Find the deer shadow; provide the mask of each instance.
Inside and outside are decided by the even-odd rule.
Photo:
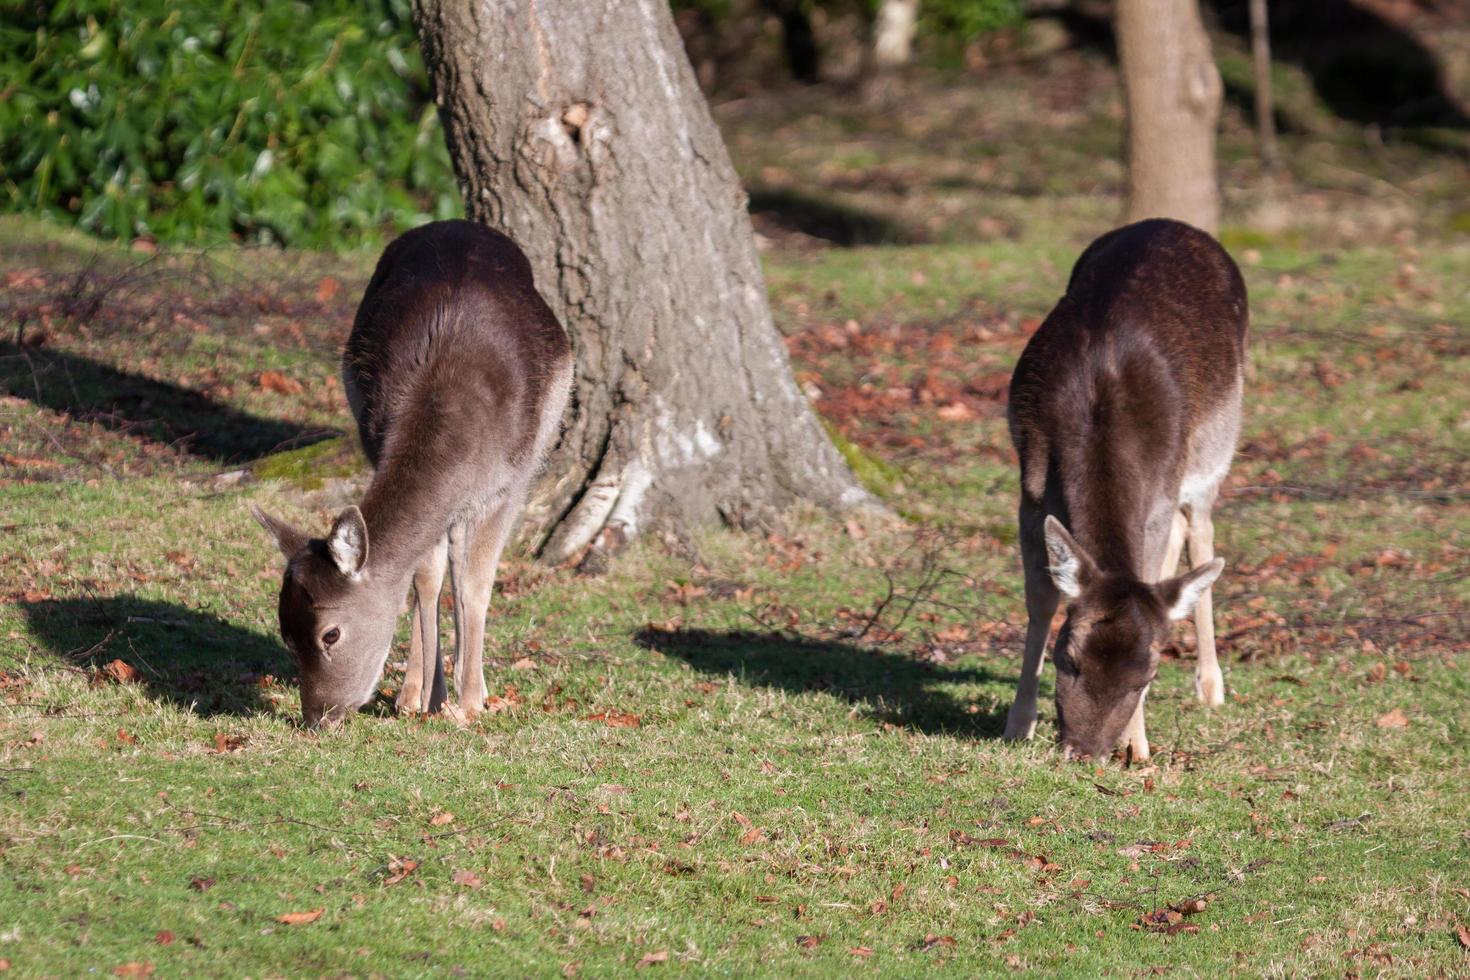
[[[190,455],[223,464],[249,461],[282,449],[306,446],[340,434],[337,430],[305,426],[282,420],[262,418],[216,401],[197,391],[121,370],[79,355],[11,342],[0,342],[0,394],[25,399],[39,406],[127,435],[167,446]]]
[[[139,672],[139,682],[156,697],[190,709],[201,716],[257,714],[271,709],[261,682],[269,676],[294,675],[295,669],[279,643],[267,636],[233,624],[213,614],[161,601],[127,595],[96,599],[50,599],[19,603],[31,630],[57,659],[79,667],[99,667],[119,658]]]
[[[1014,685],[1014,677],[973,666],[945,666],[850,643],[804,638],[776,632],[669,630],[649,627],[634,636],[638,645],[682,660],[701,672],[721,676],[736,675],[745,683],[796,693],[825,692],[854,706],[875,721],[902,726],[924,732],[974,738],[996,738],[1003,731],[1006,705],[988,710],[942,689],[944,685],[997,683],[1003,686]]]

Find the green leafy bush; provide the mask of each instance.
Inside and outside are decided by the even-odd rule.
[[[988,33],[1017,26],[1025,21],[1023,0],[920,0],[919,13],[919,27],[923,34],[943,37],[962,42],[968,42]]]
[[[227,236],[311,247],[349,245],[460,210],[457,190],[411,28],[408,0],[286,2],[282,0],[222,0],[212,3],[159,0],[12,0],[0,25],[0,209],[44,213],[121,240],[143,235],[173,242],[206,242]]]

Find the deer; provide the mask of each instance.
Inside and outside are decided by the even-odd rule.
[[[561,423],[572,385],[573,357],[566,333],[535,287],[530,262],[511,238],[469,221],[442,221],[409,231],[387,245],[366,288],[341,358],[343,387],[372,476],[359,504],[344,508],[321,539],[255,507],[251,509],[286,559],[277,606],[280,634],[300,673],[302,721],[310,728],[339,723],[375,696],[409,588],[413,595],[409,660],[394,706],[399,714],[450,712],[472,721],[486,703],[483,658],[485,624],[499,560]],[[454,632],[455,705],[449,704],[439,633],[439,600],[447,568],[450,575]]]
[[[1029,740],[1037,724],[1037,694],[1045,646],[1059,601],[1066,599],[1065,618],[1053,647],[1057,736],[1065,757],[1107,759],[1121,742],[1125,763],[1149,758],[1143,706],[1172,623],[1194,613],[1197,644],[1195,694],[1207,707],[1224,704],[1224,683],[1217,657],[1211,589],[1225,565],[1215,554],[1212,509],[1234,453],[1240,427],[1248,314],[1245,284],[1236,263],[1209,234],[1176,220],[1150,219],[1110,231],[1086,248],[1073,268],[1065,293],[1028,342],[1015,368],[1009,389],[1008,426],[1020,467],[1019,537],[1028,621],[1019,683],[1003,729],[1006,740]],[[1187,541],[1189,570],[1174,575]]]

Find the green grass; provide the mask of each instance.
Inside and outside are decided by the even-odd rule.
[[[1265,246],[1247,272],[1256,302],[1255,376],[1243,452],[1219,517],[1219,549],[1231,561],[1218,598],[1230,700],[1213,712],[1192,702],[1189,660],[1168,662],[1149,702],[1155,764],[1131,770],[1063,763],[1052,748],[1049,712],[1034,743],[1012,747],[996,740],[1014,680],[1022,619],[1009,459],[964,448],[1003,444],[999,414],[944,422],[924,405],[881,426],[839,414],[834,429],[881,472],[908,523],[845,525],[808,513],[770,541],[714,530],[697,537],[698,563],[640,541],[597,580],[509,561],[491,618],[491,690],[510,706],[467,729],[369,711],[339,733],[301,732],[291,671],[272,629],[278,558],[245,512],[250,502],[323,527],[343,491],[284,481],[337,442],[264,459],[244,484],[214,479],[225,464],[106,427],[80,438],[88,424],[13,392],[4,405],[9,433],[49,429],[70,451],[6,470],[0,620],[0,864],[0,956],[25,975],[151,964],[166,974],[475,973],[622,972],[651,954],[705,973],[1000,972],[1019,966],[1081,974],[1141,970],[1457,973],[1466,967],[1453,927],[1470,919],[1463,807],[1465,766],[1466,452],[1470,430],[1463,339],[1433,325],[1465,322],[1470,254],[1443,250],[1401,283],[1402,250],[1371,247],[1322,253]],[[820,408],[875,371],[929,378],[993,356],[1004,368],[1066,272],[1064,246],[996,253],[933,245],[771,260],[777,308],[806,311],[788,320],[800,372],[818,379]],[[346,432],[345,408],[325,401],[343,310],[312,325],[288,357],[264,334],[223,324],[215,344],[261,345],[222,401],[265,418],[302,414]],[[803,347],[796,341],[852,315],[892,331],[870,349]],[[1173,935],[1138,927],[1142,916],[1197,898],[1205,902]],[[262,392],[247,379],[271,358],[304,384],[299,393]],[[137,364],[181,341],[172,331],[112,351],[110,363]],[[47,349],[104,361],[85,335],[54,323]],[[915,271],[951,313],[937,317],[903,288]],[[118,658],[140,671],[137,684],[96,683],[97,669]],[[1345,379],[1327,388],[1310,366],[1346,356]],[[957,365],[929,353],[946,330],[961,338]],[[892,449],[889,431],[927,431],[924,448]],[[887,285],[864,273],[900,263],[908,274]],[[608,727],[606,711],[635,714],[639,728]],[[277,916],[320,909],[316,922],[285,926]],[[976,322],[993,332],[986,345],[963,339]],[[360,269],[343,266],[344,293],[360,287]],[[1188,657],[1187,628],[1170,655]]]
[[[673,968],[724,974],[1124,973],[1458,975],[1470,967],[1455,928],[1470,924],[1470,839],[1466,830],[1470,489],[1470,244],[1448,227],[1438,177],[1419,184],[1411,235],[1306,223],[1268,232],[1246,220],[1247,132],[1226,119],[1227,223],[1252,294],[1252,363],[1243,443],[1217,515],[1217,547],[1229,564],[1216,593],[1228,704],[1206,711],[1192,700],[1192,630],[1178,631],[1148,705],[1153,764],[1129,769],[1062,762],[1047,705],[1033,743],[997,741],[1015,681],[1024,619],[1014,523],[1016,473],[1002,414],[1007,373],[1086,242],[1117,215],[1117,167],[1096,165],[1117,125],[1102,67],[1066,57],[1048,78],[1076,90],[1051,116],[1028,101],[1035,85],[1009,71],[969,96],[948,88],[918,120],[755,104],[720,110],[743,174],[849,222],[929,243],[835,248],[778,239],[766,262],[773,307],[799,377],[849,459],[905,520],[796,513],[770,538],[705,529],[685,548],[641,539],[596,578],[505,561],[488,629],[489,686],[502,708],[471,727],[392,717],[382,701],[337,733],[302,732],[291,663],[274,635],[279,556],[247,513],[251,503],[320,531],[352,493],[356,462],[336,363],[371,257],[235,251],[147,258],[27,221],[0,220],[1,335],[0,393],[0,960],[22,976],[155,968],[159,976],[605,974]],[[1339,139],[1287,137],[1300,188],[1350,210],[1352,188],[1315,186],[1354,168],[1402,183],[1442,165],[1393,145],[1375,163]],[[1158,930],[1145,918],[1198,899],[1204,907]],[[407,644],[402,632],[382,688],[396,687]],[[105,680],[114,659],[139,672],[132,684]],[[319,910],[314,922],[287,926],[278,916]]]

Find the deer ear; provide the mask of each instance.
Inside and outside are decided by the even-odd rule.
[[[1062,524],[1055,517],[1048,515],[1044,524],[1044,535],[1049,564],[1048,570],[1059,592],[1069,600],[1077,598],[1096,573],[1096,565],[1088,554],[1081,548]]]
[[[327,538],[327,550],[338,570],[347,578],[354,578],[360,574],[367,561],[369,545],[367,528],[362,513],[356,506],[350,505],[336,519]]]
[[[250,509],[253,516],[274,538],[279,549],[288,560],[294,557],[308,542],[310,535],[288,522],[271,516],[252,504]]]
[[[1207,591],[1220,575],[1224,567],[1224,559],[1217,558],[1185,574],[1161,583],[1157,586],[1160,596],[1167,608],[1169,620],[1180,620],[1189,615],[1202,595]]]

